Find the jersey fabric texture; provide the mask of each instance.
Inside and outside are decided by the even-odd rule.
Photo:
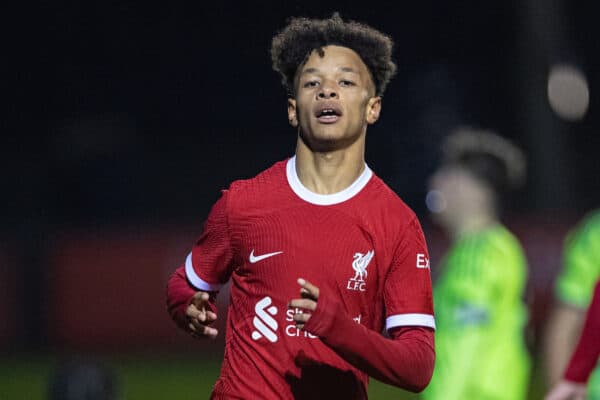
[[[526,282],[527,266],[522,248],[515,237],[506,229],[498,224],[483,231],[465,236],[457,240],[444,257],[441,273],[434,286],[437,329],[436,334],[436,365],[431,383],[422,395],[426,400],[490,399],[504,399],[517,400],[526,398],[530,366],[530,359],[525,345],[524,332],[527,314],[522,298]]]
[[[254,178],[232,183],[213,207],[199,239],[185,261],[185,277],[198,290],[216,292],[227,282],[231,282],[225,353],[220,376],[213,390],[212,398],[252,398],[273,399],[322,398],[320,392],[335,393],[341,398],[362,399],[367,397],[368,375],[342,358],[345,344],[338,340],[335,346],[329,345],[317,335],[297,328],[292,318],[296,310],[288,310],[288,301],[299,297],[298,278],[304,278],[320,288],[325,299],[335,300],[336,307],[318,303],[316,312],[308,323],[314,327],[313,332],[328,331],[318,323],[317,314],[339,310],[344,315],[328,317],[333,323],[358,325],[377,333],[410,327],[435,328],[427,246],[419,223],[413,212],[366,166],[361,176],[345,190],[331,195],[314,194],[304,187],[297,177],[294,157],[278,163]]]
[[[600,210],[595,210],[584,217],[580,223],[569,232],[565,241],[563,256],[563,267],[556,283],[556,295],[563,302],[583,310],[587,308],[591,301],[595,282],[600,278]],[[588,399],[600,399],[600,366],[597,366],[588,382]]]

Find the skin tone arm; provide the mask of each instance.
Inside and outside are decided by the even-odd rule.
[[[543,346],[544,358],[544,363],[546,367],[547,382],[549,386],[554,385],[560,380],[577,342],[577,339],[581,331],[585,316],[585,311],[563,303],[557,303],[555,306],[549,319]]]
[[[554,388],[545,398],[544,400],[585,400],[587,395],[586,384],[571,382],[565,380],[561,380]]]
[[[593,299],[586,313],[584,324],[577,342],[577,346],[569,358],[569,364],[562,376],[562,380],[556,385],[546,398],[546,400],[566,400],[573,399],[582,400],[586,398],[586,383],[600,356],[600,343],[598,340],[600,333],[600,282],[596,282]]]
[[[585,317],[585,312],[577,308],[563,304],[557,304],[554,309],[549,322],[544,348],[545,363],[547,367],[547,378],[550,384],[554,386],[545,398],[545,400],[585,400],[587,395],[586,384],[567,381],[561,378],[574,348]]]

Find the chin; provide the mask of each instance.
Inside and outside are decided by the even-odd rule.
[[[337,124],[332,124],[330,125],[320,125],[316,127],[313,131],[313,135],[315,138],[319,138],[323,140],[340,140],[344,138],[347,134],[345,128]]]
[[[308,145],[313,151],[318,152],[329,152],[337,150],[343,147],[338,140],[329,140],[325,139],[313,138]]]
[[[301,134],[302,139],[312,148],[317,147],[336,147],[348,140],[343,135],[336,132],[313,131],[312,133],[308,134]]]

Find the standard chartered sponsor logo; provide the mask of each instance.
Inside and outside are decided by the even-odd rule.
[[[278,341],[277,332],[279,325],[275,318],[278,312],[277,307],[273,305],[272,297],[266,296],[256,303],[255,308],[255,315],[253,319],[253,325],[255,329],[251,335],[252,339],[256,341],[262,338],[266,338],[269,342],[274,343]],[[284,331],[286,336],[299,338],[301,337],[313,339],[317,337],[304,330],[298,328],[293,319],[293,314],[303,312],[299,309],[289,309],[286,313],[286,325]]]
[[[298,308],[293,309],[288,309],[286,313],[286,320],[288,324],[285,328],[285,332],[287,336],[294,337],[304,337],[313,339],[318,337],[308,332],[297,327],[295,322],[293,318],[294,314],[298,314],[303,312]]]
[[[256,330],[252,332],[252,340],[258,340],[263,337],[264,337],[274,344],[278,339],[276,332],[278,325],[277,321],[271,316],[275,316],[278,312],[277,307],[270,305],[272,304],[272,300],[268,295],[255,304],[255,312],[256,314],[253,320],[253,324]]]

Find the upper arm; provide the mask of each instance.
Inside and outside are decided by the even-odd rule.
[[[384,286],[384,300],[386,311],[386,330],[406,326],[420,326],[435,329],[433,310],[433,301],[429,263],[429,257],[426,243],[419,221],[414,217],[401,234],[392,259],[392,264],[386,278]]]
[[[578,228],[571,232],[566,238],[563,253],[563,266],[557,280],[556,287],[557,297],[564,303],[583,309],[587,308],[592,296],[594,284],[596,280],[600,275],[600,215],[585,222]]]
[[[201,235],[186,258],[185,265],[185,276],[194,288],[204,291],[218,291],[229,279],[232,272],[234,252],[231,243],[228,221],[228,191],[223,191],[221,198],[215,203],[206,221]]]

